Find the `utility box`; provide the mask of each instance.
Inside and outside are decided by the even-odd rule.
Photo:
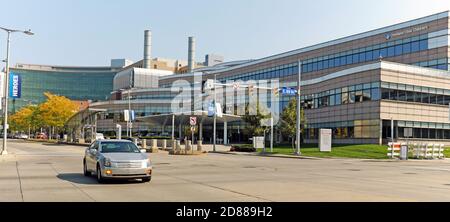
[[[400,150],[400,160],[408,160],[408,145],[406,144],[402,144]]]
[[[320,129],[319,140],[319,144],[320,152],[331,152],[332,148],[332,130],[330,129]]]
[[[265,146],[265,141],[264,137],[253,137],[253,147],[256,149],[263,149]]]

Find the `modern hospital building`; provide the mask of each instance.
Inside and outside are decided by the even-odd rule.
[[[195,67],[195,39],[190,38],[189,57],[186,72],[180,73],[166,71],[160,72],[149,64],[151,53],[151,36],[146,35],[144,59],[140,62],[123,67],[114,74],[110,99],[91,103],[90,108],[107,109],[107,115],[99,115],[97,130],[101,132],[114,131],[116,124],[122,124],[124,130],[127,124],[121,121],[120,115],[130,106],[142,120],[148,119],[148,121],[134,123],[133,132],[148,132],[168,134],[171,130],[170,118],[163,118],[164,114],[171,115],[172,100],[178,96],[179,92],[173,90],[173,85],[176,81],[185,80],[194,87],[201,87],[205,80],[216,78],[218,82],[260,80],[279,80],[281,86],[297,88],[298,75],[301,74],[301,100],[306,119],[305,130],[303,137],[305,142],[316,143],[318,138],[318,129],[325,128],[333,130],[333,142],[351,144],[370,143],[375,144],[386,143],[391,136],[391,121],[394,125],[394,137],[401,140],[404,136],[404,128],[413,128],[412,140],[436,140],[450,143],[450,123],[449,114],[450,92],[450,63],[449,11],[425,17],[291,51],[254,60],[216,63],[199,68]],[[246,142],[249,135],[242,135],[243,121],[234,120],[227,123],[220,123],[218,127],[219,137],[229,143]],[[205,142],[210,142],[212,135],[212,125],[205,122],[202,131]],[[294,96],[279,95],[281,110],[285,107]],[[228,104],[227,94],[219,96],[222,105]],[[277,132],[276,141],[280,142],[284,139],[281,133]],[[207,97],[201,89],[198,94],[194,93],[191,97],[198,96]],[[248,99],[232,97],[244,104]],[[232,115],[238,107],[231,107]],[[177,125],[176,135],[180,137],[179,130]],[[230,107],[222,107],[226,111]]]

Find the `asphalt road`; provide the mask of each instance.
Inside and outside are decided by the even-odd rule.
[[[171,156],[166,153],[150,154],[154,167],[153,176],[151,183],[131,182],[117,182],[99,185],[93,177],[84,177],[82,173],[82,158],[85,147],[14,141],[9,143],[9,156],[0,156],[0,201],[61,201],[65,202],[86,201],[173,201],[181,202],[210,201],[226,202],[231,201],[450,201],[450,160],[422,161],[385,161],[338,159],[292,159],[241,155],[209,154],[202,156]]]

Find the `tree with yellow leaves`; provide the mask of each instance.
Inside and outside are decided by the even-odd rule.
[[[47,98],[46,102],[39,105],[40,117],[41,115],[43,125],[53,128],[52,132],[53,134],[55,127],[57,131],[63,127],[67,120],[71,117],[77,112],[78,108],[76,104],[66,97],[62,96],[55,95],[49,92],[45,92],[44,94]]]

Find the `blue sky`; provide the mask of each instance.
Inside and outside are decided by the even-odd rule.
[[[21,29],[31,28],[37,35],[31,36],[16,34],[12,37],[11,63],[53,64],[58,65],[109,65],[111,58],[128,58],[134,61],[142,59],[143,29],[151,29],[153,33],[153,46],[152,53],[154,57],[187,59],[187,36],[195,36],[197,40],[197,60],[203,60],[205,54],[212,53],[224,55],[227,60],[259,58],[361,32],[448,10],[450,10],[450,0],[341,0],[337,1],[325,0],[198,0],[123,0],[0,0],[2,11],[0,15],[0,26]],[[2,32],[0,36],[0,58],[5,57],[6,33]]]

